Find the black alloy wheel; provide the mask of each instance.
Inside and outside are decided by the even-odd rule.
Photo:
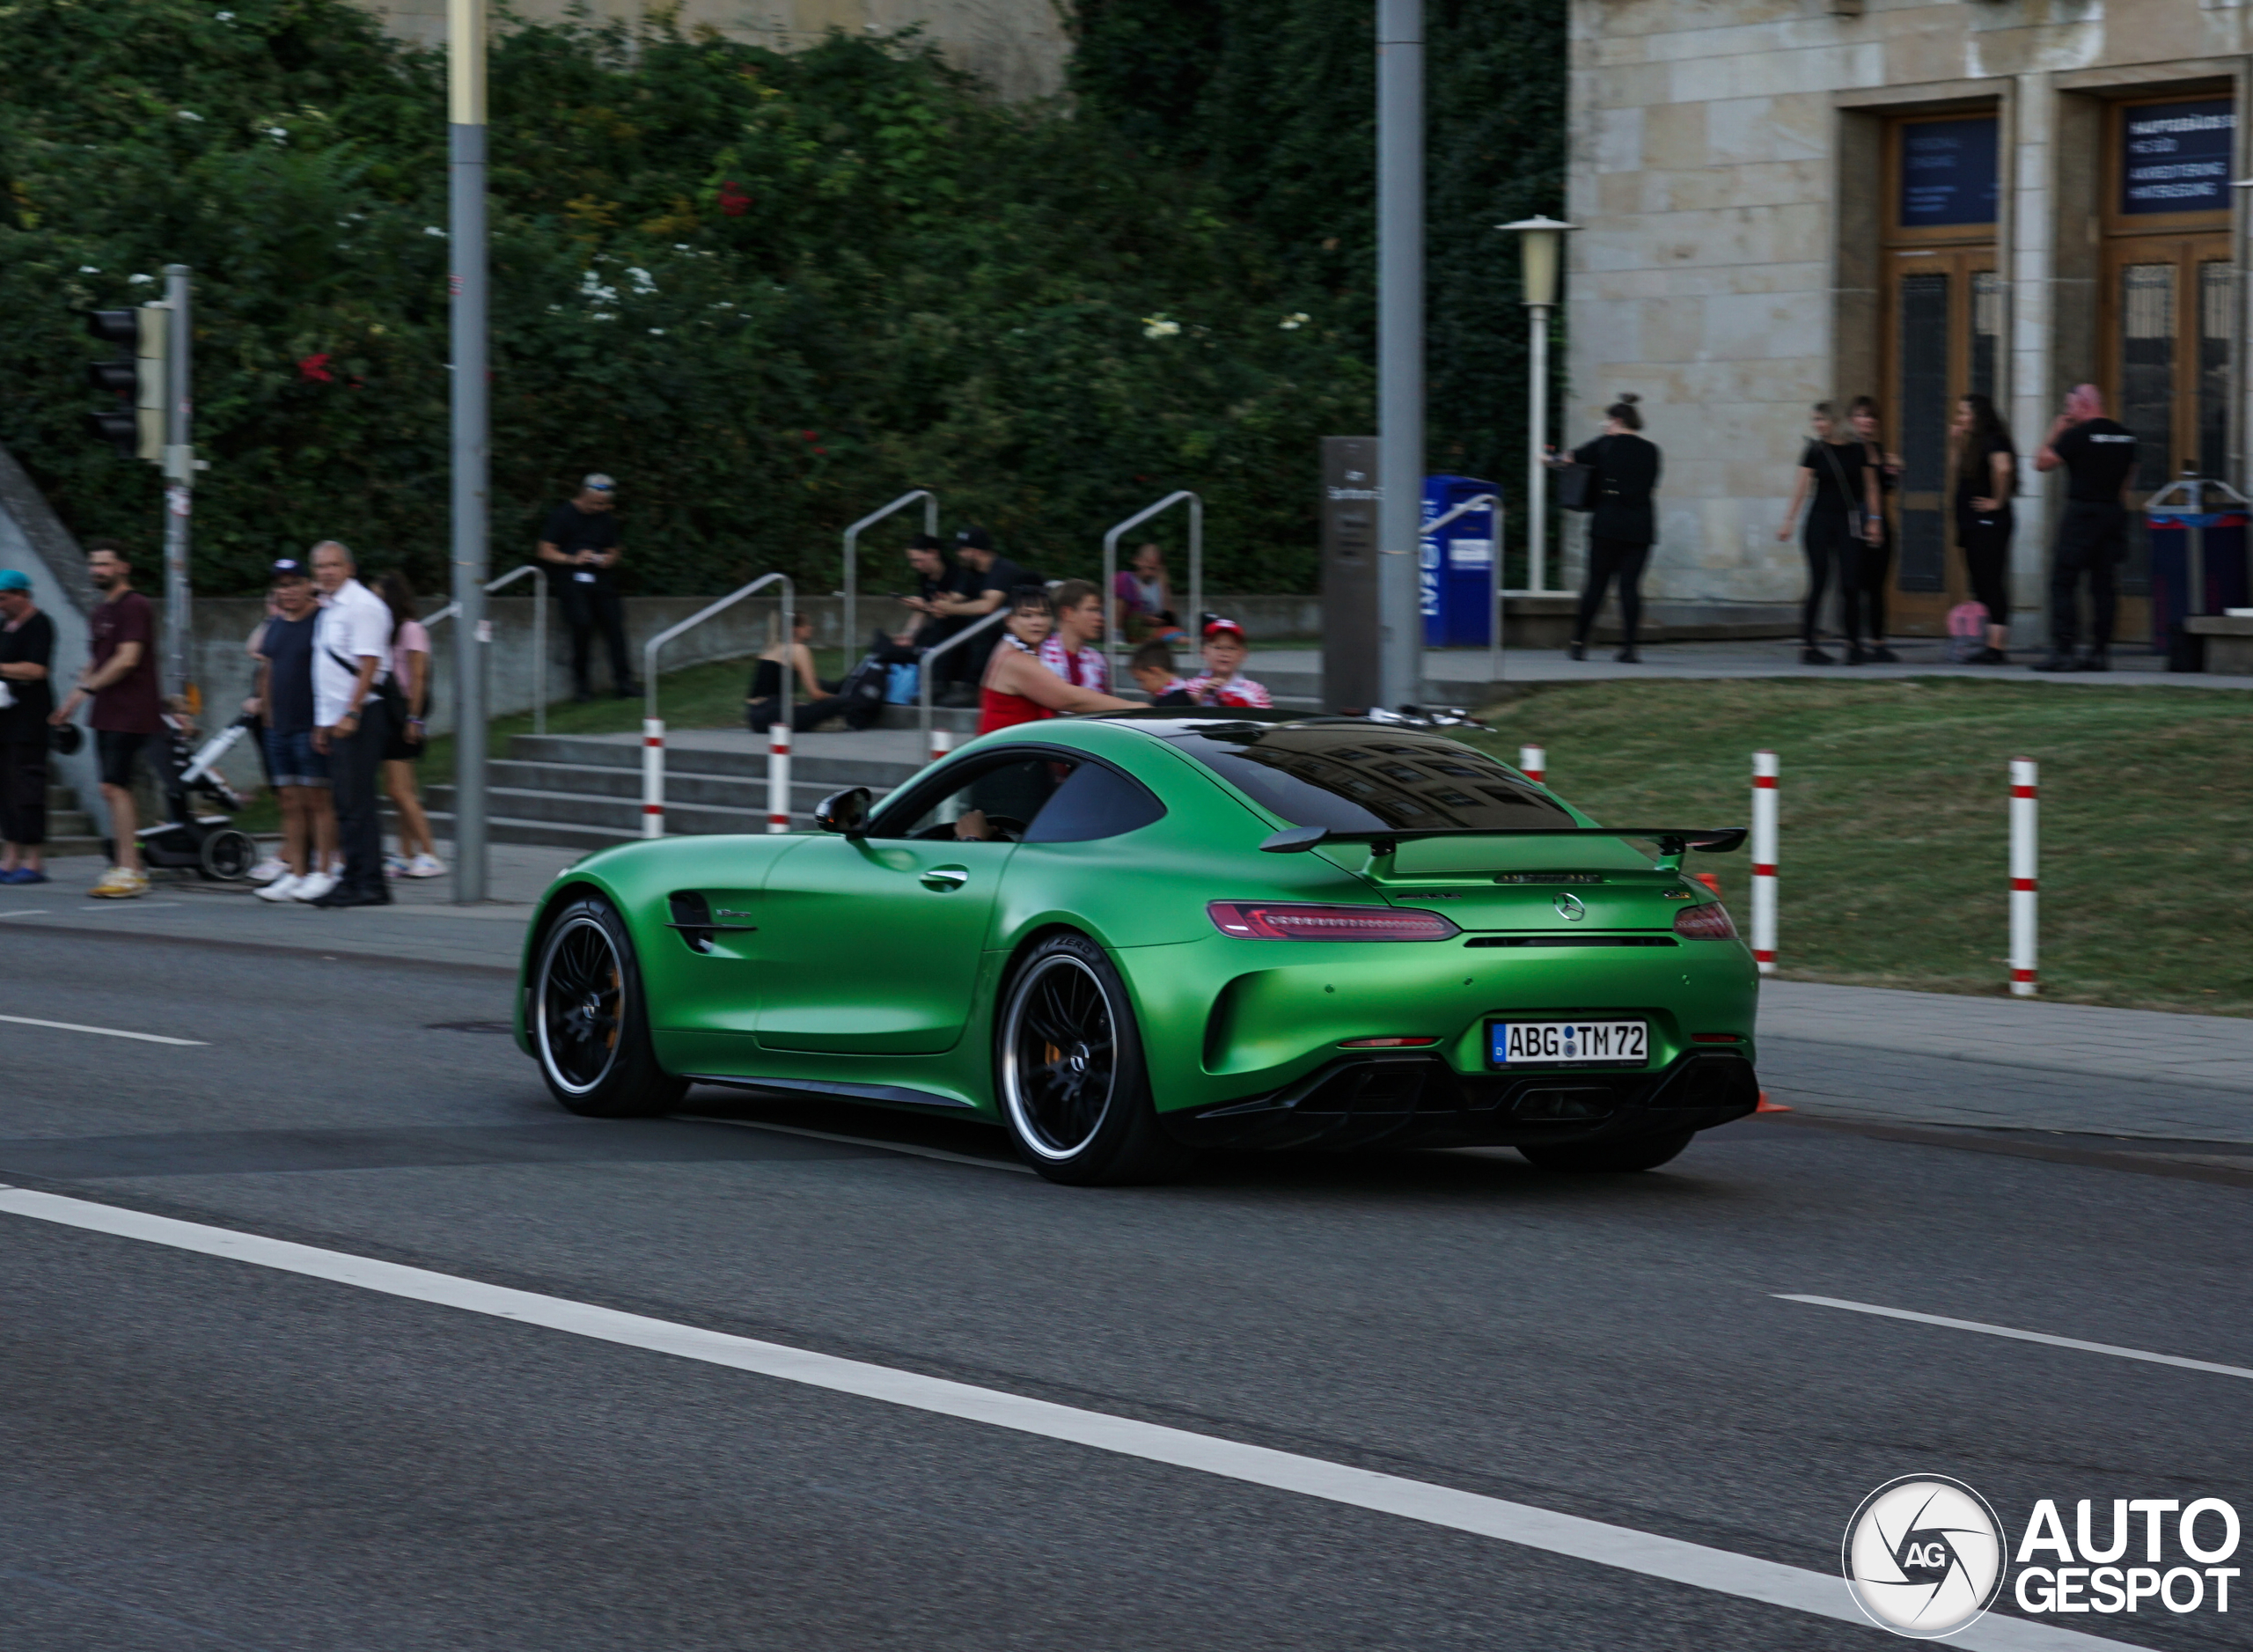
[[[1188,1155],[1164,1135],[1155,1116],[1139,1033],[1123,980],[1101,947],[1083,935],[1060,933],[1042,943],[1024,960],[1007,988],[996,1026],[997,1089],[1006,1125],[1024,1156],[1044,1178],[1074,1186],[1157,1180],[1178,1168]]]
[[[559,1103],[574,1112],[605,1118],[661,1113],[677,1104],[687,1087],[658,1067],[650,1043],[639,973],[629,936],[615,908],[599,896],[584,895],[568,902],[555,916],[541,946],[526,1009],[531,1037],[544,1080]]]

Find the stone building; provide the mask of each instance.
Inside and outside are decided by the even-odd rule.
[[[2030,455],[2071,385],[2093,380],[2142,442],[2137,499],[2186,467],[2244,485],[2247,393],[2239,284],[2247,161],[2235,114],[2253,44],[2243,5],[2222,0],[1572,0],[1571,329],[1568,426],[1576,439],[1615,392],[1640,392],[1667,465],[1652,594],[1682,603],[1787,605],[1802,588],[1801,552],[1776,539],[1811,401],[1875,394],[1905,466],[1890,594],[1896,628],[1931,633],[1968,591],[1950,521],[1946,426],[1957,396],[1989,393]],[[2038,638],[2048,523],[2060,494],[2029,474],[2013,558],[2017,641]],[[2144,547],[2128,567],[2119,636],[2131,644],[2147,634]]]
[[[894,33],[917,24],[951,62],[980,77],[1004,98],[1023,100],[1060,92],[1069,41],[1055,0],[678,0],[669,6],[685,31],[709,24],[731,38],[786,52],[812,44],[833,28],[849,33]],[[422,44],[439,44],[446,33],[446,0],[360,0],[365,9],[381,17],[391,33]],[[635,18],[659,11],[664,0],[586,0],[594,18]],[[569,14],[573,0],[514,0],[516,15],[535,21],[558,20]]]

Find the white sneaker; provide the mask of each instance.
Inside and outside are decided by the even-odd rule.
[[[337,886],[339,879],[334,873],[317,872],[306,875],[291,892],[291,898],[300,901],[312,901],[329,892]]]
[[[294,898],[298,889],[305,880],[298,875],[289,872],[285,867],[283,872],[253,892],[258,899],[279,903]]]
[[[385,855],[385,876],[395,878],[407,875],[410,863],[403,855],[394,853]]]
[[[426,853],[418,853],[406,867],[403,875],[409,877],[424,878],[443,876],[447,870],[445,864],[435,855]]]
[[[249,871],[247,877],[249,881],[258,884],[269,884],[289,873],[288,863],[275,856],[269,855]]]

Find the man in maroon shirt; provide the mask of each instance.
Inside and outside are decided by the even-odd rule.
[[[91,696],[104,799],[108,813],[116,863],[88,892],[97,897],[123,899],[145,894],[149,886],[137,844],[137,818],[132,788],[134,766],[152,736],[163,733],[162,706],[157,673],[153,609],[146,598],[131,589],[131,565],[124,551],[113,541],[96,541],[88,553],[89,573],[103,598],[90,620],[91,658],[66,701],[52,715],[52,722],[62,723]]]

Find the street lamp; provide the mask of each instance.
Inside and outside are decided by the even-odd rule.
[[[1537,594],[1545,588],[1546,430],[1549,312],[1556,302],[1563,234],[1579,227],[1540,215],[1494,227],[1519,233],[1524,304],[1530,312],[1530,333],[1528,511],[1529,590]]]

